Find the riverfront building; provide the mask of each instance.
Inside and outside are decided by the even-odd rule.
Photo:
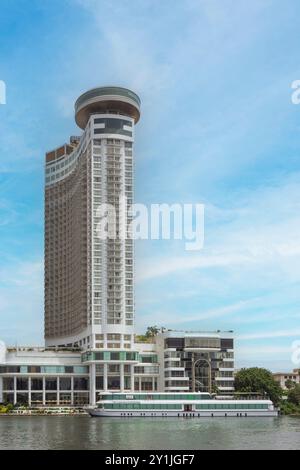
[[[181,392],[196,391],[229,394],[234,391],[234,355],[232,334],[223,332],[207,333],[168,331],[155,336],[153,343],[135,343],[131,351],[106,348],[101,350],[89,346],[76,348],[69,347],[61,348],[7,347],[1,342],[0,347],[0,402],[29,404],[31,406],[56,406],[81,406],[89,404],[95,404],[101,392]]]
[[[132,238],[124,235],[132,219],[129,209],[134,200],[134,128],[140,118],[140,98],[130,90],[117,87],[103,87],[91,90],[80,96],[75,105],[75,120],[82,132],[81,136],[71,137],[70,141],[47,153],[45,164],[45,348],[8,348],[2,344],[0,358],[0,401],[36,405],[67,404],[78,406],[95,403],[100,391],[207,391],[219,390],[227,393],[233,390],[234,350],[232,333],[163,332],[157,335],[150,344],[136,342],[134,323],[134,244]],[[104,213],[98,208],[114,207],[115,219],[115,234],[106,238],[98,235]]]
[[[294,385],[300,384],[300,369],[294,369],[293,372],[287,373],[289,372],[278,372],[273,374],[274,379],[277,381],[283,390],[288,390],[287,384],[291,383],[296,384]]]

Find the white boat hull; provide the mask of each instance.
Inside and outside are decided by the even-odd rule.
[[[183,418],[203,418],[226,417],[235,417],[233,418],[242,417],[246,418],[249,417],[278,417],[278,410],[254,410],[244,411],[246,410],[238,411],[240,410],[216,411],[187,412],[169,411],[154,412],[148,411],[133,411],[127,412],[99,409],[96,408],[87,410],[91,417],[102,417],[147,418],[145,417],[152,418],[172,417]]]

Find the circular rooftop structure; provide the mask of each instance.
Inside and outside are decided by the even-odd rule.
[[[140,108],[141,102],[139,97],[135,93],[128,89],[119,87],[108,86],[106,87],[102,87],[91,89],[80,96],[75,103],[75,119],[77,124],[81,129],[85,129],[91,114],[100,113],[114,112],[128,116],[134,119],[135,123],[139,122],[140,114]]]

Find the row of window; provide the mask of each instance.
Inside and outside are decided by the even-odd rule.
[[[104,404],[104,409],[137,410],[182,410],[182,404],[150,404],[128,403],[114,403],[112,404]],[[196,405],[196,410],[251,410],[257,409],[262,410],[268,410],[268,404],[240,404],[236,405],[220,404],[213,404],[207,405]]]
[[[61,393],[58,395],[55,393],[46,393],[44,397],[42,393],[24,393],[17,393],[16,395],[13,393],[3,393],[3,402],[9,404],[9,403],[14,404],[26,405],[31,404],[32,406],[45,405],[51,406],[66,405],[73,406],[87,405],[89,402],[89,393],[84,392],[80,393],[77,392],[72,394],[70,393]]]
[[[119,352],[105,351],[99,352],[87,352],[82,355],[82,362],[91,361],[136,361],[142,363],[157,363],[158,359],[157,360],[157,355],[150,355],[140,356],[138,352],[127,352],[123,351]]]
[[[243,403],[233,404],[226,404],[222,403],[224,404],[204,404],[196,405],[196,409],[199,410],[208,410],[206,409],[212,410],[210,409],[217,410],[221,410],[228,409],[232,410],[249,409],[268,409],[269,404],[247,404]]]
[[[153,395],[149,394],[122,394],[104,395],[99,399],[104,400],[122,400],[126,399],[131,400],[164,400],[168,401],[175,400],[195,400],[208,399],[210,394],[178,394],[166,393],[164,394],[157,394]]]
[[[182,405],[178,404],[142,404],[136,403],[132,404],[128,403],[120,404],[122,403],[116,403],[114,404],[104,404],[104,409],[107,409],[136,410],[180,410],[182,409]]]
[[[107,127],[106,128],[94,129],[94,133],[95,135],[98,134],[118,134],[130,137],[132,137],[132,132],[130,131],[124,130],[123,128]]]
[[[158,374],[159,372],[159,366],[153,365],[155,366],[135,366],[134,371],[135,374],[147,374],[149,375],[154,374]]]
[[[28,373],[37,374],[41,373],[42,374],[88,374],[90,369],[86,366],[0,366],[0,374],[15,373],[27,374]]]
[[[34,391],[39,391],[44,389],[50,391],[65,390],[67,391],[72,389],[72,379],[66,377],[62,378],[52,377],[54,378],[48,377],[44,379],[31,378],[30,382],[28,377],[16,377],[16,390],[21,391],[27,391],[30,389]],[[89,379],[85,377],[73,377],[73,390],[89,390]],[[3,391],[13,391],[15,388],[15,382],[14,377],[3,377]]]
[[[107,340],[110,341],[121,340],[121,334],[107,334]],[[104,334],[96,334],[95,336],[95,340],[98,341],[104,341]],[[124,341],[131,341],[131,335],[126,335],[125,333],[124,337]]]

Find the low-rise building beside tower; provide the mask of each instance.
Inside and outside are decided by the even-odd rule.
[[[63,347],[58,348],[50,347],[40,348],[28,347],[7,347],[2,343],[0,347],[0,402],[24,404],[31,406],[74,406],[81,407],[89,404],[94,405],[100,392],[160,392],[187,392],[198,391],[225,394],[234,392],[234,353],[232,333],[218,332],[181,332],[169,330],[158,334],[150,343],[135,343],[131,351],[112,349],[81,348]]]
[[[181,332],[165,331],[158,334],[150,343],[138,343],[135,336],[134,285],[134,242],[130,236],[122,236],[132,220],[129,209],[134,200],[134,128],[140,118],[140,99],[133,91],[119,87],[100,87],[84,93],[75,103],[75,119],[82,132],[81,137],[71,137],[69,142],[46,154],[45,175],[45,348],[0,347],[0,402],[19,403],[48,406],[61,405],[80,406],[96,403],[99,392],[106,391],[126,392],[141,391],[149,392],[162,391],[218,391],[233,392],[234,350],[232,333],[210,332]],[[109,206],[115,209],[115,236],[100,237],[99,232],[104,208]]]

